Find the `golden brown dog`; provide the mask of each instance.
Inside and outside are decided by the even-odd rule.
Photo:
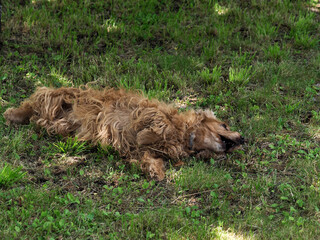
[[[34,122],[47,130],[49,134],[60,134],[64,136],[75,136],[82,141],[89,141],[103,145],[112,145],[124,157],[131,162],[136,162],[142,170],[158,180],[162,180],[165,176],[164,164],[163,160],[178,160],[193,155],[202,158],[210,158],[216,153],[230,152],[243,143],[243,139],[239,133],[231,131],[226,124],[218,120],[210,110],[200,111],[189,110],[181,113],[175,108],[162,102],[147,99],[141,93],[123,90],[107,89],[100,91],[89,88],[63,88],[55,89],[43,87],[37,89],[33,95],[22,103],[19,108],[10,108],[3,114],[8,123],[26,124],[30,121]]]

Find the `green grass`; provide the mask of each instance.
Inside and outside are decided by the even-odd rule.
[[[8,188],[16,182],[23,178],[23,177],[26,173],[25,172],[21,172],[22,167],[21,166],[15,169],[11,168],[10,165],[6,164],[0,172],[0,187]]]
[[[0,36],[0,185],[0,239],[254,239],[317,239],[319,235],[320,193],[320,134],[319,15],[317,1],[257,1],[197,1],[129,1],[76,1],[17,0],[3,1],[2,32]],[[159,183],[148,180],[137,167],[126,164],[112,148],[95,147],[70,138],[66,140],[52,136],[34,126],[7,127],[2,114],[6,109],[17,105],[31,94],[37,86],[77,86],[88,83],[100,88],[107,86],[141,89],[147,96],[186,107],[213,109],[219,118],[228,122],[234,130],[240,131],[248,141],[244,147],[222,159],[212,159],[208,163],[197,159],[185,159],[186,164],[180,168],[168,166],[166,181]]]

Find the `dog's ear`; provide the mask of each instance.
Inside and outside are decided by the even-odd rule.
[[[160,139],[159,135],[155,133],[155,132],[150,129],[144,129],[138,133],[137,136],[137,141],[138,145],[148,145],[152,144],[156,142]]]

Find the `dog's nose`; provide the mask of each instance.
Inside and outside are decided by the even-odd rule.
[[[240,142],[240,144],[244,144],[245,140],[246,139],[242,136],[240,136],[239,144]]]

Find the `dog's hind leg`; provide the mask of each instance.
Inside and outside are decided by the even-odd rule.
[[[3,114],[8,124],[12,123],[17,124],[26,124],[31,121],[46,129],[49,134],[60,134],[64,136],[71,134],[79,128],[79,119],[77,119],[73,113],[73,104],[79,93],[79,90],[74,88],[66,88],[54,89],[43,87],[37,89],[30,97],[21,104],[19,108],[10,108]]]
[[[5,119],[7,124],[13,123],[14,124],[28,124],[31,117],[33,116],[34,112],[32,107],[30,103],[28,102],[23,102],[20,106],[19,108],[10,108],[5,111],[4,116]]]

